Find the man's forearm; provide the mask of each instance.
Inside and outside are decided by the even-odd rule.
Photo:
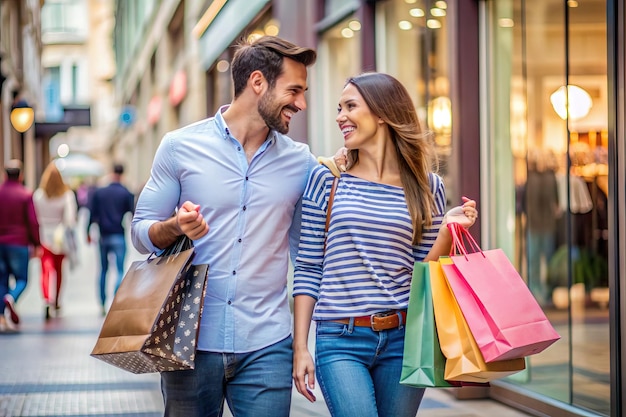
[[[163,249],[174,243],[179,236],[183,234],[179,226],[175,215],[167,220],[155,223],[149,228],[148,234],[151,241],[156,247]]]

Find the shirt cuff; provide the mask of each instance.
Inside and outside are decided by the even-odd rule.
[[[131,235],[133,244],[137,250],[141,253],[145,254],[149,253],[158,252],[162,249],[157,247],[152,243],[149,237],[149,230],[152,225],[158,222],[158,220],[143,220],[133,224],[132,227],[132,233]]]

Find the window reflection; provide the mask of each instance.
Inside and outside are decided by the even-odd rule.
[[[448,5],[447,1],[419,0],[395,0],[377,3],[378,20],[384,29],[377,32],[377,67],[380,71],[392,74],[405,85],[415,104],[422,127],[432,133],[439,159],[439,172],[445,180],[449,195],[454,195],[454,184],[447,180],[448,174],[447,160],[451,155],[452,109],[449,81],[449,72],[448,27],[447,23]]]
[[[351,16],[338,22],[323,33],[318,49],[318,64],[314,69],[318,79],[311,83],[318,93],[312,97],[310,108],[317,112],[312,117],[314,121],[311,125],[312,137],[318,138],[311,145],[312,151],[319,155],[333,155],[337,149],[343,146],[343,139],[335,121],[337,105],[341,93],[348,78],[361,72],[361,24],[355,16]],[[315,100],[320,100],[318,106]]]
[[[492,93],[489,104],[493,129],[489,138],[494,156],[495,181],[489,199],[495,201],[497,214],[488,227],[495,229],[496,245],[506,248],[537,299],[563,338],[545,351],[528,359],[528,371],[508,381],[552,398],[606,415],[610,413],[609,325],[607,184],[608,180],[608,126],[605,0],[567,1],[567,8],[561,0],[489,0],[491,30],[489,66],[493,72],[489,88]],[[514,214],[515,222],[508,223],[508,213]]]

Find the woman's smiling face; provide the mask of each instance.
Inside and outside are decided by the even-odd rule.
[[[381,125],[379,117],[372,112],[362,96],[354,85],[349,83],[344,89],[340,98],[338,106],[338,112],[336,120],[344,138],[344,146],[349,149],[357,149],[361,147],[376,135]]]

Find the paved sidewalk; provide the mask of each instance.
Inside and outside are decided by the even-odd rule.
[[[69,416],[79,417],[96,416],[158,417],[163,415],[162,399],[159,386],[159,378],[157,374],[137,375],[125,372],[89,356],[98,334],[103,319],[100,315],[97,294],[97,246],[87,246],[81,237],[80,242],[80,265],[72,271],[68,271],[62,294],[62,309],[59,317],[45,321],[39,286],[39,260],[31,261],[31,278],[28,288],[17,305],[22,319],[19,335],[0,335],[0,417]],[[519,417],[527,415],[490,400],[458,401],[446,391],[432,389],[427,392],[417,417],[476,417],[480,416]],[[320,392],[316,392],[317,402],[311,404],[293,390],[292,417],[325,417],[329,415]],[[128,263],[143,258],[129,247]],[[114,280],[112,276],[109,283],[112,289]]]

